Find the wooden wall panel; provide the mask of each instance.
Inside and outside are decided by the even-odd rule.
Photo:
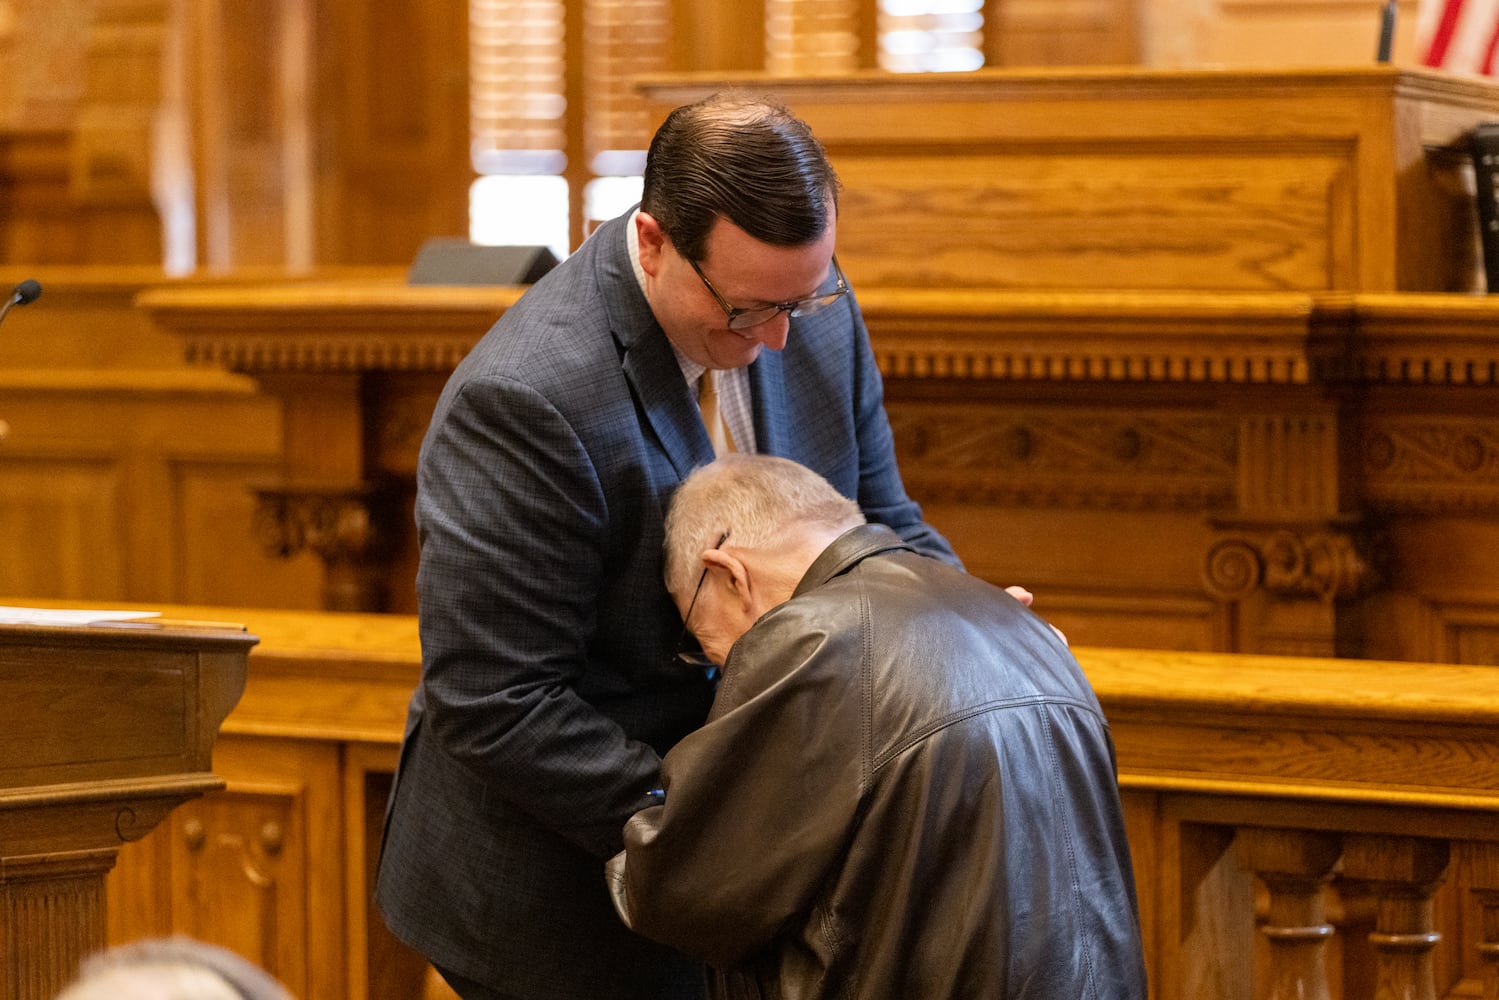
[[[1426,660],[1490,654],[1481,625],[1451,640],[1431,618],[1433,605],[1499,607],[1499,576],[1487,556],[1499,494],[1486,424],[1499,401],[1492,334],[1496,303],[1488,297],[1388,294],[941,291],[863,287],[859,298],[885,382],[885,402],[907,487],[975,573],[996,583],[1029,586],[1074,641],[1093,644],[1315,655],[1373,655]],[[370,480],[410,483],[422,421],[440,377],[519,291],[350,284],[339,286],[159,290],[141,298],[141,307],[182,337],[192,355],[251,375],[295,409],[328,400],[328,384],[363,386],[335,424],[308,415],[308,428],[341,426],[336,440],[305,448],[303,473],[330,467],[327,450],[362,458],[327,488],[360,502]],[[406,610],[414,561],[407,492],[399,505],[364,508],[402,553],[365,551],[357,568],[387,582],[388,610]]]
[[[946,285],[1026,288],[1347,288],[1353,280],[1353,233],[1344,210],[1349,174],[1347,158],[1341,151],[1253,141],[1215,156],[1169,143],[1118,142],[1029,144],[1018,150],[980,143],[950,150],[954,158],[937,164],[923,156],[864,156],[842,160],[844,238],[840,240],[840,260],[859,284],[929,287]]]
[[[313,85],[319,98],[310,109],[317,146],[316,259],[331,264],[410,263],[424,239],[435,236],[462,236],[468,233],[468,189],[475,177],[470,158],[468,89],[467,0],[425,0],[395,4],[374,0],[322,0],[315,4],[314,27],[316,38]]]
[[[228,782],[227,790],[176,810],[164,835],[171,839],[173,896],[171,922],[173,931],[233,949],[280,979],[294,996],[308,1000],[345,1000],[345,963],[329,959],[343,953],[346,931],[343,921],[328,919],[342,909],[343,867],[338,861],[343,841],[338,750],[334,746],[226,736],[215,746],[214,767]]]
[[[218,270],[260,265],[311,266],[314,261],[312,136],[309,114],[318,94],[309,87],[312,43],[308,0],[203,0],[190,6],[189,22],[173,26],[191,41],[185,83],[193,114],[191,129],[198,243],[195,260]]]
[[[1177,59],[1189,55],[1193,64],[1251,66],[1357,65],[1373,61],[1377,54],[1382,3],[1365,0],[1217,0],[1208,4],[1198,4],[1195,18],[1184,0],[1155,0],[1147,5],[1155,41],[1159,45],[1169,44],[1173,36],[1187,35],[1191,49],[1177,51]],[[1419,0],[1399,0],[1392,51],[1393,62],[1410,66],[1419,60],[1415,39]]]
[[[38,596],[156,602],[168,601],[241,602],[248,599],[271,606],[317,606],[320,568],[309,560],[281,561],[261,552],[255,534],[250,483],[272,477],[279,463],[279,411],[274,401],[254,395],[247,382],[207,371],[191,386],[183,376],[28,376],[0,372],[0,415],[10,430],[0,445],[0,546],[13,555],[0,563],[0,592]]]
[[[945,497],[927,497],[917,489],[926,519],[953,540],[968,571],[999,586],[1020,585],[1034,592],[1037,612],[1061,629],[1073,643],[1157,649],[1210,650],[1225,648],[1227,637],[1223,608],[1203,594],[1196,555],[1207,543],[1201,518],[1181,515],[1063,511],[959,503]]]
[[[35,264],[72,264],[93,260],[116,264],[149,263],[161,260],[161,232],[159,219],[148,203],[136,198],[104,196],[96,187],[93,196],[83,198],[77,170],[86,156],[93,157],[93,166],[106,174],[110,169],[108,153],[96,147],[91,154],[79,148],[76,134],[70,130],[43,128],[0,133],[0,193],[5,199],[5,212],[0,214],[0,261],[22,261],[28,267]]]
[[[1467,291],[1480,287],[1482,262],[1474,255],[1476,223],[1465,134],[1499,107],[1499,92],[1491,82],[1368,65],[1360,68],[1286,71],[992,70],[953,74],[778,78],[727,74],[645,78],[640,84],[659,113],[728,85],[774,92],[813,126],[847,185],[838,233],[840,257],[861,287],[1013,287],[1056,289]]]
[[[468,152],[466,0],[254,0],[171,3],[166,0],[10,0],[11,22],[0,26],[0,132],[47,127],[65,136],[69,185],[60,214],[33,217],[44,206],[21,198],[16,226],[45,234],[0,246],[0,260],[110,263],[161,261],[164,249],[186,245],[187,264],[236,267],[252,263],[408,262],[423,237],[464,232],[472,172]],[[1379,4],[1363,0],[988,0],[985,37],[989,67],[1084,66],[1221,67],[1362,66],[1373,62]],[[752,69],[764,65],[761,4],[692,4],[674,4],[673,66],[707,73]],[[1416,0],[1400,0],[1394,62],[1413,65]],[[860,4],[866,49],[877,5]]]
[[[107,451],[100,448],[48,449],[27,456],[22,448],[6,447],[0,456],[0,549],[8,554],[0,564],[0,592],[68,597],[100,597],[122,593],[128,552],[119,542],[126,529],[120,518],[123,489],[120,469]]]
[[[77,267],[30,263],[6,268],[13,282],[29,277],[39,281],[44,293],[35,303],[14,309],[5,321],[0,340],[0,369],[31,369],[37,371],[58,371],[64,369],[182,369],[181,345],[134,310],[132,301],[142,288],[169,280],[159,266]]]
[[[886,400],[905,483],[930,520],[953,540],[970,571],[1000,585],[1019,584],[1035,592],[1046,616],[1078,643],[1177,649],[1218,649],[1227,641],[1223,610],[1203,590],[1200,558],[1213,542],[1212,512],[1229,510],[1235,502],[1239,462],[1238,416],[1173,397],[1170,390],[1092,386],[1074,402],[1060,391],[1039,399],[1035,386],[983,387],[967,381],[896,377],[886,381]]]
[[[243,605],[276,602],[274,606],[315,607],[320,601],[319,584],[323,569],[311,552],[283,558],[267,552],[256,529],[256,501],[253,489],[274,474],[275,463],[259,457],[236,457],[172,459],[172,484],[167,493],[175,505],[174,558],[166,563],[172,574],[159,588],[160,593],[206,596],[183,599]]]
[[[467,88],[467,0],[432,0],[395,4],[356,0],[205,0],[59,0],[20,8],[16,33],[48,44],[58,35],[35,21],[64,19],[86,38],[57,53],[39,52],[34,62],[67,76],[69,101],[43,107],[17,95],[19,122],[4,114],[5,61],[0,60],[0,189],[18,192],[0,226],[0,260],[78,264],[168,263],[179,272],[202,266],[220,270],[269,265],[306,269],[320,263],[409,263],[423,238],[466,233],[470,182]]]
[[[991,0],[985,6],[985,50],[987,66],[1044,66],[1133,65],[1142,63],[1142,9],[1150,8],[1150,0]]]

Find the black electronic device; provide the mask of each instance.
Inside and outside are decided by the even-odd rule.
[[[408,283],[416,285],[521,285],[534,283],[558,263],[557,257],[546,246],[494,246],[474,244],[462,237],[438,237],[426,241],[420,249],[408,273]]]
[[[1499,293],[1499,122],[1480,124],[1474,128],[1470,138],[1470,148],[1476,183],[1476,207],[1487,287],[1489,294]]]

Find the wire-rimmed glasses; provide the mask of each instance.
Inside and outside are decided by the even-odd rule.
[[[710,671],[716,669],[717,665],[700,649],[689,649],[688,644],[691,634],[689,629],[690,617],[706,580],[709,567],[705,564],[686,612],[683,617],[683,626],[672,661],[679,666],[692,667]],[[711,549],[715,550],[720,549],[729,536],[729,531],[725,530]]]
[[[732,330],[742,330],[765,323],[784,312],[793,317],[807,316],[821,310],[832,304],[849,292],[849,287],[835,255],[831,258],[835,288],[831,291],[791,301],[748,308],[731,306],[720,294],[703,273],[696,261],[687,257],[689,263],[725,313],[727,327]]]

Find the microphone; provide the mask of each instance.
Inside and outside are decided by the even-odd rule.
[[[15,286],[11,294],[0,307],[0,323],[4,320],[10,309],[17,305],[26,305],[36,300],[41,295],[42,287],[36,280],[26,279]]]

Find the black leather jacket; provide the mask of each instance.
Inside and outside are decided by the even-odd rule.
[[[1137,905],[1107,725],[1084,674],[1050,627],[995,587],[909,549],[891,531],[871,524],[845,533],[822,553],[790,600],[765,615],[731,650],[708,724],[681,742],[663,761],[664,804],[638,812],[625,829],[626,850],[609,863],[610,890],[625,921],[645,935],[708,959],[716,996],[930,1000],[945,998],[1144,998],[1146,991]]]

